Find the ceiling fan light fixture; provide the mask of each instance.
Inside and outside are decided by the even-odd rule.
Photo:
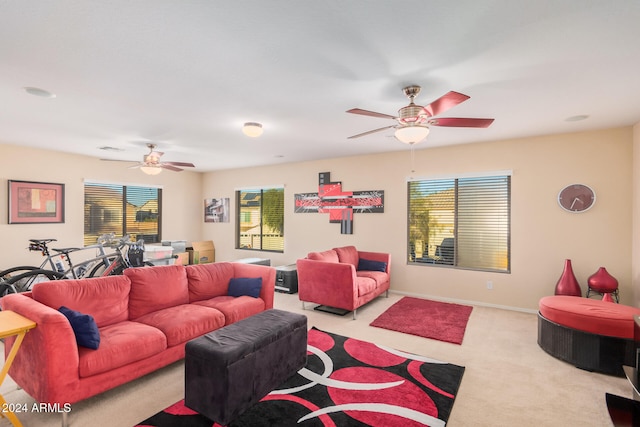
[[[428,135],[430,131],[429,127],[424,125],[407,125],[396,129],[395,134],[396,139],[403,143],[408,144],[414,144],[419,142],[425,139]]]
[[[251,137],[258,137],[263,134],[263,129],[261,124],[260,123],[252,122],[248,122],[244,124],[243,129],[243,133],[248,136]]]
[[[157,175],[161,173],[163,169],[159,166],[155,165],[145,165],[140,167],[140,170],[144,173],[148,175]]]

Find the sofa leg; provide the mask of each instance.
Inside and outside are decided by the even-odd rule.
[[[388,289],[385,293],[385,297],[388,298],[389,296],[389,291]]]
[[[354,309],[353,312],[353,320],[356,320],[356,317],[357,309]]]
[[[68,413],[66,412],[62,412],[62,427],[67,427],[69,426],[68,419]]]
[[[304,301],[300,301],[302,302],[302,309],[305,310],[305,305]]]

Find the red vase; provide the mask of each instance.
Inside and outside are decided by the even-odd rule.
[[[618,282],[616,278],[610,275],[604,267],[600,267],[597,272],[592,275],[588,278],[588,285],[590,289],[596,292],[604,294],[609,294],[616,291],[618,287]]]
[[[563,272],[556,285],[555,290],[555,295],[564,295],[581,297],[582,295],[580,286],[574,274],[572,267],[571,260],[566,258]]]

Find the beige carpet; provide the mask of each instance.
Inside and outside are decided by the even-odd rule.
[[[431,357],[467,367],[448,425],[452,427],[485,426],[612,426],[605,405],[605,392],[632,398],[631,387],[625,379],[583,371],[549,356],[537,346],[537,317],[533,314],[476,306],[472,311],[462,345],[451,344],[372,327],[368,324],[403,296],[391,293],[389,298],[380,297],[358,311],[358,319],[354,321],[349,313],[345,317],[314,311],[309,303],[304,312],[296,295],[276,293],[275,308],[304,313],[308,318],[308,325],[339,334],[383,344],[397,349]],[[183,394],[183,363],[179,362],[143,378],[72,406],[69,420],[72,427],[130,427],[182,398]],[[60,425],[62,417],[56,414],[26,412],[18,415],[25,427],[51,427]],[[23,403],[30,407],[34,402],[8,378],[0,389],[7,401],[14,404]],[[0,426],[10,426],[8,420],[0,418]]]

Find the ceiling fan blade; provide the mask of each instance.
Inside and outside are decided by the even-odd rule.
[[[435,118],[428,121],[429,125],[435,126],[450,127],[464,127],[483,128],[487,128],[493,123],[494,119],[480,118]]]
[[[173,171],[178,172],[182,171],[183,169],[176,167],[166,163],[162,163],[158,166],[161,167],[161,168]]]
[[[139,168],[144,165],[142,164],[138,163],[140,164],[138,164],[128,167],[128,169],[134,169]]]
[[[162,162],[162,165],[169,165],[181,167],[195,167],[195,165],[191,163],[183,162]]]
[[[469,99],[470,97],[466,95],[453,91],[452,90],[438,99],[427,105],[423,107],[424,112],[428,117],[436,116],[457,105]]]
[[[354,114],[358,114],[368,116],[382,118],[397,119],[397,117],[382,113],[375,112],[367,110],[365,110],[357,108],[352,108],[354,109],[347,110],[346,112]]]
[[[106,159],[102,158],[101,161],[106,161],[123,162],[128,162],[130,163],[137,162],[139,161],[133,160],[128,160],[110,159]]]
[[[392,125],[388,126],[372,130],[362,133],[348,137],[348,139],[352,139],[357,138],[368,135],[374,133],[382,131],[387,129],[396,127],[396,125]]]

